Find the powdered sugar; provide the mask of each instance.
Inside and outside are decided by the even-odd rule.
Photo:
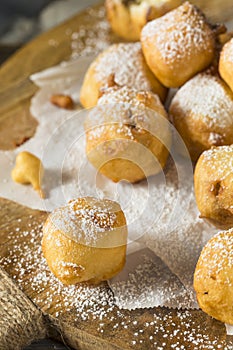
[[[28,230],[20,232],[16,236],[13,231],[8,235],[12,241],[12,248],[7,257],[1,259],[2,266],[7,269],[8,264],[14,264],[15,275],[13,276],[17,281],[22,289],[27,292],[28,289],[33,292],[33,300],[44,312],[53,312],[54,316],[58,316],[61,313],[69,311],[75,308],[77,313],[76,317],[84,319],[88,318],[89,313],[92,313],[93,318],[101,318],[107,316],[114,306],[114,300],[111,291],[106,289],[104,285],[96,286],[89,286],[84,284],[69,286],[65,286],[60,282],[54,276],[49,270],[46,261],[43,257],[41,247],[42,230],[40,225],[33,221]],[[76,264],[64,262],[65,263],[61,265],[74,267]],[[30,287],[28,288],[28,283],[30,283]],[[90,309],[86,309],[88,305]],[[30,275],[29,279],[26,277]],[[78,267],[82,269],[79,265]]]
[[[206,245],[202,252],[200,259],[202,265],[205,264],[205,268],[208,272],[208,276],[218,274],[224,269],[228,269],[233,267],[233,228],[231,230],[219,233],[212,238]],[[203,278],[201,268],[200,267],[195,276],[197,279]],[[226,280],[227,285],[230,286],[231,280],[231,275]]]
[[[107,124],[107,128],[110,130],[115,130],[117,122],[117,128],[116,132],[120,135],[121,134],[128,138],[133,140],[135,138],[131,128],[136,128],[138,133],[143,133],[147,131],[151,132],[155,136],[158,134],[166,145],[166,132],[169,137],[168,125],[163,125],[163,116],[146,106],[146,99],[148,95],[162,112],[164,116],[166,113],[158,97],[152,93],[148,93],[143,91],[139,92],[135,89],[124,87],[117,89],[111,88],[107,89],[103,95],[99,98],[97,106],[92,110],[90,112],[85,122],[85,128],[88,132],[90,138],[97,138],[105,132],[106,127],[102,125]],[[143,98],[143,103],[140,98]]]
[[[126,244],[127,240],[127,231],[124,222],[119,221],[120,206],[116,203],[105,199],[100,200],[90,197],[76,199],[71,201],[65,206],[58,208],[51,213],[43,230],[50,235],[55,231],[59,230],[73,240],[80,244],[97,247],[107,247]]]
[[[178,191],[174,181],[174,177],[175,169],[171,166],[166,177],[166,191],[164,195],[165,199],[164,206],[159,219],[147,232],[146,237],[146,244],[156,255],[162,259],[172,272],[176,274],[189,292],[190,298],[195,305],[195,295],[192,284],[192,278],[198,258],[203,246],[212,235],[218,231],[203,220],[199,218],[199,214],[197,209],[193,192],[190,186],[189,179],[182,180],[182,186],[180,182]],[[158,201],[162,194],[163,188],[157,185],[156,192],[152,194],[159,197],[153,204],[154,211],[162,204]],[[188,192],[190,201],[188,205],[187,204]],[[179,198],[177,201],[177,194],[179,194]],[[176,210],[173,209],[177,205]]]
[[[167,168],[159,174],[137,184],[121,183],[115,184],[96,172],[87,160],[85,150],[85,134],[83,130],[83,123],[86,115],[85,111],[72,114],[57,108],[49,103],[48,98],[49,92],[56,87],[56,79],[46,83],[34,98],[32,103],[33,115],[37,117],[40,123],[35,137],[19,148],[44,153],[42,161],[45,167],[45,173],[43,185],[48,197],[43,203],[36,197],[33,201],[34,207],[50,210],[66,204],[69,199],[86,196],[91,196],[115,200],[120,204],[127,220],[129,241],[142,240],[167,265],[171,272],[179,278],[192,295],[192,277],[197,259],[204,244],[213,233],[211,227],[203,221],[199,219],[192,188],[192,179],[193,175],[190,160],[181,159],[171,150],[175,164],[169,162]],[[33,192],[28,190],[27,195],[23,192],[26,187],[18,185],[13,198],[24,204],[31,203]],[[78,87],[72,79],[69,84],[66,80],[66,93],[71,94],[76,102],[78,94]],[[59,80],[64,69],[68,68],[63,65],[55,68]],[[10,183],[4,185],[4,189],[11,188],[8,192],[8,197],[12,198],[12,188]],[[9,173],[12,165],[8,162]],[[44,80],[46,75],[42,73]],[[81,73],[78,79],[82,79]],[[76,65],[79,67],[79,60]]]
[[[76,314],[73,321],[99,319],[99,326],[96,332],[105,333],[106,325],[110,323],[113,329],[117,329],[119,333],[131,325],[135,326],[130,345],[139,349],[152,347],[159,350],[167,348],[184,349],[183,341],[187,341],[189,347],[196,348],[215,349],[224,347],[223,332],[212,332],[216,334],[210,337],[215,322],[208,319],[207,331],[204,325],[202,313],[198,314],[200,325],[196,328],[193,314],[188,311],[181,312],[166,310],[163,315],[148,309],[146,320],[141,316],[142,322],[140,329],[138,321],[134,319],[127,313],[121,313],[114,305],[113,294],[103,286],[95,287],[83,285],[65,287],[51,274],[42,256],[40,245],[41,231],[41,224],[35,230],[30,227],[31,223],[29,218],[28,231],[19,232],[21,236],[28,237],[33,246],[32,250],[29,243],[18,239],[17,232],[21,231],[18,227],[9,237],[13,245],[8,257],[1,259],[1,263],[6,269],[10,263],[14,263],[15,278],[23,290],[27,291],[31,286],[34,290],[33,299],[44,311],[52,312],[55,316],[62,315],[70,310],[75,310]],[[186,279],[190,280],[193,264],[202,246],[211,234],[208,225],[202,226],[202,221],[197,219],[198,213],[193,209],[183,227],[170,235],[165,229],[163,219],[180,220],[179,216],[169,216],[173,209],[177,192],[175,192],[177,188],[174,179],[174,174],[170,173],[173,185],[166,193],[166,198],[169,204],[159,226],[155,225],[151,233],[151,239],[150,246],[168,261],[169,261],[175,272],[186,275]],[[134,225],[134,221],[144,207],[144,202],[147,194],[144,183],[134,186],[135,190],[134,195],[130,198],[127,184],[125,185],[126,190],[123,200],[128,199],[132,201],[135,207],[130,211],[128,206],[125,207],[130,222]],[[56,118],[56,111],[49,109],[45,95],[48,95],[48,89],[37,107],[48,121],[47,132],[44,136],[51,134],[53,128],[63,121],[63,116]],[[160,211],[163,196],[165,191],[165,186],[155,186],[151,194],[153,201],[151,205],[154,211]],[[82,145],[76,148],[76,156],[69,161],[79,165],[81,161],[80,155],[84,153]],[[93,190],[89,180],[83,177],[83,187],[86,191]],[[186,199],[190,191],[190,187],[183,191],[182,195],[183,203],[186,204]],[[141,221],[141,230],[148,230],[148,223],[146,219]],[[165,341],[159,341],[157,335],[162,333]],[[178,246],[185,233],[184,245]],[[40,296],[42,292],[46,293],[46,300]],[[150,336],[145,336],[146,330],[150,330]],[[184,211],[189,208],[183,206],[180,211]],[[29,280],[24,277],[31,273]],[[54,205],[57,205],[56,198],[54,196]],[[186,223],[190,224],[186,231]],[[64,138],[62,148],[66,143]],[[148,211],[148,217],[153,213]],[[44,110],[40,109],[44,103]],[[174,321],[174,314],[177,320]],[[110,184],[106,182],[106,187]]]
[[[102,83],[105,82],[107,85],[107,80],[109,76],[114,75],[114,82],[120,86],[124,86],[125,85],[140,90],[152,90],[152,85],[148,77],[148,72],[146,72],[146,64],[142,53],[141,44],[139,43],[122,43],[113,45],[99,57],[96,64],[94,64],[95,68],[96,79]]]
[[[149,248],[145,248],[137,252],[127,255],[127,263],[122,273],[108,282],[114,293],[117,305],[121,308],[131,309],[140,308],[148,308],[163,305],[167,307],[178,308],[197,307],[197,304],[195,300],[188,290],[184,287],[180,281],[156,255]]]
[[[142,30],[142,42],[146,45],[151,42],[154,42],[160,54],[163,58],[166,64],[171,64],[175,62],[187,59],[192,55],[207,51],[205,50],[210,50],[209,45],[210,39],[212,43],[212,35],[210,31],[206,29],[206,21],[203,15],[192,5],[186,2],[183,5],[163,16],[162,17],[148,23]]]
[[[172,101],[170,108],[171,114],[173,109],[176,109],[176,113],[179,114],[179,118],[187,118],[189,117],[200,121],[201,125],[204,123],[209,130],[211,139],[216,138],[213,134],[215,129],[221,131],[224,136],[226,133],[230,133],[233,129],[233,94],[220,78],[207,74],[202,73],[197,75],[186,83],[184,86],[179,89]]]
[[[229,146],[224,146],[213,148],[204,152],[203,151],[202,160],[203,162],[207,163],[207,167],[212,169],[212,173],[215,178],[221,180],[222,180],[228,176],[232,176],[232,180],[233,178],[233,145]]]
[[[155,348],[159,350],[170,349],[183,349],[188,348],[213,350],[222,349],[226,346],[224,326],[220,327],[214,320],[197,311],[158,309],[139,310],[134,313],[118,309],[115,305],[113,293],[108,289],[104,283],[98,286],[93,286],[82,283],[74,286],[65,286],[55,278],[49,270],[42,254],[40,242],[42,237],[41,225],[34,217],[23,217],[27,225],[23,231],[18,227],[12,231],[5,227],[6,240],[11,242],[11,247],[6,257],[1,256],[0,261],[1,266],[13,277],[20,287],[42,311],[60,319],[65,323],[68,319],[70,327],[79,327],[79,329],[88,329],[89,333],[99,337],[113,338],[115,343],[123,346],[123,342],[130,347],[140,350],[143,346],[147,349]],[[123,336],[122,343],[119,335]]]

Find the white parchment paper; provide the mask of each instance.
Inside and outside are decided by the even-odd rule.
[[[85,138],[83,123],[87,112],[81,109],[79,102],[79,93],[84,75],[93,57],[88,57],[65,63],[33,75],[30,79],[41,88],[32,99],[31,112],[39,123],[35,136],[15,150],[10,152],[0,151],[0,195],[36,209],[51,210],[66,203],[69,199],[90,195],[113,199],[119,202],[126,216],[129,232],[129,243],[126,267],[120,274],[109,282],[115,296],[116,302],[119,307],[131,309],[142,307],[165,306],[183,308],[195,308],[197,305],[192,285],[193,274],[198,257],[203,246],[216,230],[198,217],[193,191],[192,174],[189,161],[184,160],[174,153],[169,161],[165,170],[159,174],[134,185],[123,182],[116,184],[98,173],[87,160],[85,152]],[[45,169],[43,188],[46,194],[46,200],[41,200],[30,186],[23,186],[12,181],[10,174],[13,167],[16,154],[23,150],[30,151],[42,159]],[[68,111],[57,108],[49,102],[49,97],[54,93],[63,93],[71,95],[77,106],[77,111]]]

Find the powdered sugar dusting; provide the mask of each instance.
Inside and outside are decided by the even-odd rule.
[[[41,246],[40,242],[42,237],[42,225],[32,221],[29,225],[28,229],[16,234],[12,231],[8,236],[12,240],[11,249],[6,257],[0,259],[1,265],[7,270],[9,264],[14,264],[14,269],[13,276],[17,281],[22,289],[26,292],[33,293],[33,300],[44,312],[51,312],[58,317],[61,313],[70,311],[75,307],[77,314],[77,320],[80,316],[84,320],[88,317],[89,313],[93,313],[93,318],[101,318],[111,312],[114,305],[114,299],[111,291],[106,289],[104,284],[97,286],[90,286],[83,284],[68,286],[63,285],[49,270],[45,259],[42,254]],[[87,310],[87,306],[94,307]],[[105,312],[105,308],[108,303],[108,308]]]
[[[118,217],[120,210],[120,206],[116,203],[105,199],[99,200],[92,197],[86,197],[72,200],[65,206],[56,209],[50,214],[43,231],[51,235],[53,231],[59,230],[70,238],[73,239],[80,244],[91,246],[103,246],[105,238],[108,242],[109,233],[111,237],[110,244],[120,244],[118,245],[126,244],[127,232],[126,228],[124,226],[120,227],[120,222]],[[119,230],[115,232],[117,228],[121,228],[121,233]],[[114,240],[114,233],[117,237]]]
[[[70,311],[74,311],[72,320],[77,322],[97,319],[99,323],[96,333],[109,335],[108,324],[119,333],[125,329],[133,326],[134,334],[130,333],[130,345],[125,338],[124,343],[136,349],[153,348],[160,350],[168,348],[181,349],[189,348],[204,349],[223,349],[225,345],[224,332],[220,332],[218,327],[214,328],[215,322],[205,317],[200,313],[196,314],[200,321],[200,326],[196,326],[194,314],[188,311],[182,312],[167,310],[162,313],[161,309],[148,311],[145,318],[142,311],[137,311],[139,317],[135,321],[135,316],[131,317],[130,313],[120,311],[115,307],[113,293],[103,285],[95,288],[84,284],[75,286],[65,287],[51,274],[41,253],[40,240],[42,236],[40,223],[33,228],[33,217],[28,217],[28,229],[22,232],[19,226],[5,237],[12,244],[7,256],[0,259],[0,263],[8,271],[14,271],[13,276],[23,290],[27,292],[31,287],[34,292],[32,298],[44,311],[50,312],[55,316],[62,316]],[[189,247],[189,241],[184,242],[189,250],[179,250],[181,261],[184,253],[188,256],[184,257],[189,259],[195,248],[196,241],[202,244],[205,240],[205,233],[202,226],[195,237],[197,227],[193,226],[187,233],[187,237],[192,235],[193,240]],[[161,239],[161,247],[168,250],[165,259],[169,258],[174,246],[170,246],[166,238],[160,235],[165,230],[163,225],[157,233]],[[156,187],[152,194],[154,198],[156,211],[159,207],[158,199],[164,191],[164,186],[158,192]],[[182,238],[182,232],[178,231],[174,238]],[[167,207],[165,215],[168,215],[173,203]],[[168,190],[167,199],[176,193]],[[151,242],[155,240],[154,232],[152,232]],[[142,187],[140,200],[145,193]],[[173,250],[173,259],[177,258]],[[95,34],[91,40],[96,41]],[[183,346],[184,342],[188,343],[187,347]],[[187,191],[184,191],[184,197],[187,196]],[[13,265],[13,270],[10,270],[10,265]],[[205,326],[205,319],[207,324],[207,331]],[[146,335],[148,329],[150,336]],[[157,339],[162,334],[162,339]],[[193,211],[190,218],[193,219]],[[7,226],[3,227],[7,232]],[[160,246],[156,246],[158,252]],[[145,221],[141,224],[146,226]],[[46,298],[42,297],[45,292]],[[159,196],[155,198],[156,192]]]
[[[142,30],[142,42],[146,45],[151,42],[155,41],[158,50],[166,63],[169,64],[189,58],[191,55],[206,52],[206,50],[211,50],[208,43],[213,40],[211,31],[206,29],[206,21],[204,17],[194,6],[187,2],[186,1],[183,5],[163,16],[155,20],[148,23]]]
[[[12,232],[6,225],[6,240],[10,242],[7,254],[0,257],[0,264],[15,280],[26,294],[30,296],[33,302],[46,313],[50,314],[54,317],[59,318],[64,322],[68,321],[71,327],[77,327],[94,335],[106,339],[114,338],[114,343],[134,349],[141,350],[142,348],[163,350],[170,348],[185,350],[187,348],[213,350],[222,349],[226,346],[224,324],[222,327],[212,319],[197,311],[182,311],[163,309],[157,309],[139,310],[134,313],[118,309],[115,305],[113,293],[108,289],[104,283],[98,286],[92,286],[84,283],[71,286],[65,286],[55,278],[49,270],[42,255],[40,243],[42,236],[42,226],[39,221],[30,216],[24,219],[27,224],[24,230],[20,230],[20,223]]]
[[[219,274],[222,270],[227,269],[232,269],[233,265],[233,229],[229,229],[231,230],[221,232],[214,236],[206,245],[203,250],[200,258],[201,264],[205,264],[208,272],[208,276]],[[202,271],[200,267],[195,274],[196,279],[202,279]],[[229,287],[232,282],[230,275],[226,282]]]
[[[141,102],[137,95],[141,94],[146,100],[147,92],[143,91],[139,93],[136,89],[129,88],[125,86],[118,89],[110,88],[106,90],[102,97],[99,98],[97,107],[92,110],[86,120],[86,127],[92,128],[97,125],[100,130],[104,128],[104,124],[109,123],[119,123],[119,133],[124,130],[127,135],[128,132],[130,137],[133,137],[131,130],[132,126],[137,126],[138,130],[148,129],[152,121],[155,117],[156,112],[146,107],[145,103]],[[150,93],[150,97],[163,109],[158,97],[152,93]]]
[[[168,267],[180,280],[189,292],[190,299],[194,305],[196,300],[193,288],[193,274],[195,270],[196,264],[203,247],[206,243],[218,230],[199,217],[199,213],[196,204],[195,197],[193,191],[190,187],[189,179],[183,179],[182,183],[178,190],[174,181],[176,171],[175,167],[170,166],[166,178],[166,191],[164,195],[165,201],[163,209],[159,219],[153,227],[147,232],[145,240],[147,245]],[[158,199],[153,201],[153,207],[156,212],[161,204],[158,198],[162,198],[163,186],[158,185],[155,190],[150,195]],[[177,200],[178,194],[180,196],[178,205]],[[190,202],[186,203],[189,195]],[[176,210],[171,214],[174,209],[175,206]]]
[[[206,163],[207,163],[208,168],[212,168],[214,176],[220,180],[222,180],[228,176],[232,176],[232,181],[233,179],[233,145],[229,145],[231,146],[227,146],[215,147],[211,149],[204,152],[203,151],[202,157],[202,161]]]
[[[130,187],[129,184],[119,183],[117,192],[112,182],[100,175],[96,184],[96,172],[87,161],[85,151],[85,136],[82,129],[83,113],[79,117],[71,118],[62,125],[53,136],[51,146],[46,148],[45,156],[49,159],[44,159],[45,165],[50,160],[59,158],[53,169],[51,181],[48,187],[54,186],[56,190],[56,195],[48,200],[50,207],[61,205],[67,200],[87,195],[96,196],[99,190],[102,191],[102,195],[120,203],[127,219],[129,238],[133,240],[141,238],[148,247],[167,265],[171,272],[177,276],[188,290],[192,292],[192,277],[198,257],[202,248],[212,233],[211,227],[198,218],[199,214],[195,206],[195,200],[192,194],[192,172],[189,162],[183,163],[176,158],[176,165],[169,163],[162,176],[157,175]],[[58,125],[65,117],[61,115],[59,120],[50,118],[57,115],[47,103],[47,93],[49,86],[43,89],[44,96],[40,101],[40,106],[46,106],[46,110],[37,109],[37,113],[50,121],[49,130],[54,130],[54,126]],[[66,171],[67,182],[54,182],[54,174],[60,173]],[[183,176],[179,179],[181,191],[177,190],[177,166]],[[191,196],[192,200],[192,208],[188,205]],[[61,189],[62,184],[64,189],[62,193]],[[186,174],[190,171],[190,177]],[[186,215],[186,221],[182,220]],[[77,182],[77,172],[79,177]],[[163,180],[166,175],[166,181]]]
[[[173,109],[182,111],[179,115],[180,118],[184,118],[189,116],[197,120],[200,119],[201,123],[204,123],[210,131],[210,137],[217,137],[213,135],[214,130],[222,131],[223,136],[227,133],[231,133],[233,129],[233,94],[226,85],[220,78],[202,73],[197,75],[186,83],[184,86],[179,89],[172,101],[170,108],[171,114]]]
[[[169,132],[169,127],[165,120],[166,113],[157,95],[153,94],[152,92],[138,91],[125,86],[121,88],[108,88],[98,101],[97,107],[91,110],[85,122],[85,129],[88,130],[88,140],[97,139],[106,132],[106,125],[109,132],[115,131],[119,139],[115,140],[116,145],[115,150],[121,151],[128,147],[126,142],[122,144],[121,135],[131,140],[137,139],[138,134],[142,134],[147,131],[152,133],[152,135],[160,137],[164,144],[168,146]],[[147,97],[153,100],[155,106],[157,106],[157,111],[151,109],[146,106],[146,102]]]
[[[184,287],[180,281],[156,255],[152,251],[147,248],[144,248],[134,253],[127,255],[127,263],[120,275],[116,276],[108,282],[114,293],[117,305],[122,308],[132,309],[139,308],[148,308],[162,305],[167,307],[178,308],[191,308],[198,307],[193,297],[188,290]]]
[[[139,43],[121,43],[113,45],[98,58],[98,61],[95,67],[96,79],[107,84],[107,80],[109,76],[114,75],[114,82],[120,86],[124,86],[125,85],[140,90],[151,90],[152,86],[148,77],[148,73],[146,73],[146,64],[142,53],[141,44]]]

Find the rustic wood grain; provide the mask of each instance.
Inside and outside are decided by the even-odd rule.
[[[49,335],[61,340],[75,349],[90,349],[95,350],[103,349],[110,350],[135,349],[146,350],[155,348],[162,349],[170,349],[176,343],[185,346],[185,349],[197,349],[196,344],[201,344],[200,349],[211,349],[210,345],[215,344],[215,349],[223,349],[232,344],[231,339],[227,338],[224,325],[212,319],[200,311],[185,311],[171,310],[164,308],[156,308],[145,310],[119,310],[116,306],[102,319],[94,318],[95,311],[90,309],[88,319],[77,318],[77,309],[67,311],[66,302],[62,296],[57,296],[53,303],[47,303],[48,297],[53,294],[53,281],[45,284],[45,288],[40,288],[40,295],[35,293],[35,289],[32,285],[32,275],[39,280],[41,269],[19,273],[19,266],[23,270],[27,259],[27,266],[34,265],[34,252],[40,246],[41,234],[41,227],[47,216],[47,213],[30,209],[5,199],[0,199],[0,264],[5,270],[20,286],[25,294],[48,316],[50,321],[47,325]],[[127,328],[122,327],[121,322],[127,324]],[[57,313],[57,304],[59,304],[59,317]],[[101,326],[103,330],[103,334],[99,331]],[[140,330],[144,331],[135,336]],[[107,289],[106,285],[102,287]]]
[[[87,28],[92,28],[99,20],[94,18],[90,21],[90,16],[88,10],[86,10],[57,27],[41,35],[31,42],[26,45],[0,66],[0,148],[5,150],[14,148],[17,144],[31,136],[35,133],[36,123],[30,116],[29,107],[30,100],[37,90],[37,87],[30,81],[29,76],[34,73],[59,63],[63,60],[69,59],[71,52],[71,36],[67,34],[67,29],[72,33],[79,30],[80,26]],[[13,133],[11,127],[11,122],[5,122],[9,118],[14,121],[14,131],[19,130]],[[18,110],[20,110],[28,117],[23,120],[19,116]],[[10,124],[8,129],[5,128],[7,123]],[[1,135],[5,134],[4,139]],[[101,6],[96,6],[97,9]]]
[[[22,289],[25,294],[42,310],[47,320],[47,330],[50,336],[63,341],[76,349],[122,349],[170,349],[177,344],[177,349],[226,349],[232,347],[231,338],[226,336],[224,325],[212,319],[200,311],[181,311],[158,308],[131,311],[119,310],[116,306],[102,320],[94,318],[94,310],[89,309],[89,316],[86,320],[77,317],[77,309],[68,310],[62,296],[56,296],[52,303],[48,302],[49,295],[53,295],[53,283],[46,283],[45,289],[38,294],[35,287],[31,283],[32,277],[36,280],[42,272],[39,268],[32,271],[25,269],[24,273],[19,272],[19,265],[24,266],[27,257],[27,267],[34,264],[34,251],[40,246],[41,234],[41,226],[47,217],[47,213],[30,209],[4,199],[0,199],[0,264]],[[93,27],[99,20],[94,18],[90,21],[90,16],[87,10],[54,29],[42,35],[19,51],[0,68],[0,149],[12,149],[23,142],[35,133],[37,123],[29,113],[29,105],[31,97],[38,89],[28,80],[31,74],[58,63],[62,60],[68,59],[71,53],[71,38],[67,34],[67,28],[70,32],[77,31],[82,26],[89,28]],[[208,10],[208,16],[220,20],[224,20],[233,16],[232,0],[227,0],[219,5],[219,0],[209,0],[203,3]],[[103,288],[107,290],[109,288],[104,284]],[[59,316],[57,316],[58,308],[59,304]],[[0,349],[4,349],[1,345],[0,338]],[[110,37],[114,38],[110,32]],[[19,255],[19,246],[21,250]]]

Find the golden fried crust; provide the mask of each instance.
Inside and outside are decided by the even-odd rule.
[[[88,160],[97,168],[99,172],[112,180],[112,181],[117,182],[124,180],[134,183],[138,182],[150,176],[160,172],[165,166],[168,155],[168,151],[156,138],[152,137],[150,133],[146,132],[142,135],[139,135],[136,130],[132,132],[133,136],[136,140],[136,146],[125,134],[123,130],[122,134],[118,132],[119,127],[106,126],[106,132],[97,141],[92,143],[92,136],[87,132],[87,145],[86,149]],[[146,163],[145,159],[147,156],[145,152],[145,148],[150,150],[154,154],[158,155],[160,166],[155,168],[151,165]],[[115,145],[117,149],[115,154],[115,150],[110,160],[106,159],[106,163],[104,160],[104,153],[114,148]],[[129,159],[124,159],[124,150],[127,149],[127,155],[135,153],[131,160]],[[136,147],[139,145],[143,146],[145,147]],[[115,143],[114,140],[118,140]]]
[[[215,55],[215,33],[207,22],[204,15],[194,6],[186,1],[183,5],[161,17],[150,22],[144,27],[141,33],[141,40],[143,52],[149,67],[162,84],[168,87],[179,87],[196,74],[209,66],[213,60]]]
[[[218,77],[202,73],[197,75],[180,88],[172,100],[169,110],[170,117],[179,133],[184,141],[189,152],[192,160],[196,161],[202,152],[214,146],[229,145],[233,143],[233,94],[226,84]]]
[[[126,246],[111,248],[95,248],[79,244],[68,238],[60,231],[57,231],[52,234],[47,233],[43,236],[42,245],[42,249],[48,265],[53,274],[63,283],[68,285],[70,284],[74,284],[85,281],[89,281],[91,283],[98,283],[104,280],[110,279],[120,271],[121,271],[124,266],[125,262]]]
[[[181,5],[182,1],[180,0],[168,0],[164,1],[152,0],[143,0],[139,2],[131,0],[127,1],[106,0],[105,4],[107,15],[109,21],[113,31],[118,35],[124,39],[132,41],[136,41],[140,39],[140,34],[143,27],[147,22],[152,20],[161,16],[180,5]]]
[[[219,71],[221,76],[231,89],[233,92],[233,38],[225,44],[221,52],[220,56],[219,67]]]
[[[121,43],[112,45],[99,55],[90,66],[84,78],[83,84],[80,93],[80,103],[86,108],[94,107],[97,103],[98,99],[106,88],[126,86],[140,90],[146,90],[154,92],[160,97],[161,101],[165,101],[167,94],[167,90],[157,79],[150,70],[145,61],[142,51],[140,43]]]
[[[233,145],[229,146],[224,146],[216,147],[204,152],[200,157],[195,168],[194,179],[195,193],[197,205],[201,214],[201,216],[211,220],[220,227],[229,228],[233,226]]]
[[[137,182],[151,175],[157,174],[164,168],[168,156],[171,139],[169,127],[167,120],[167,114],[157,96],[149,92],[142,91],[140,92],[124,87],[125,88],[111,89],[107,90],[103,96],[99,99],[97,108],[91,112],[85,124],[86,138],[86,151],[88,160],[93,164],[98,171],[115,182],[122,180],[126,180],[132,183]]]
[[[95,64],[93,61],[93,63],[89,68],[85,75],[83,83],[81,88],[80,95],[80,101],[83,107],[88,109],[95,106],[100,96],[101,85],[101,81],[97,81],[95,78]]]
[[[225,323],[233,325],[233,229],[220,233],[212,238],[203,249],[197,264],[194,276],[194,286],[199,304],[202,310],[211,316]]]
[[[64,211],[73,203],[69,204],[65,207],[58,209],[58,215],[54,212],[49,215],[45,223],[43,228],[42,251],[49,267],[53,274],[63,283],[68,285],[86,281],[95,284],[108,279],[114,276],[123,268],[125,263],[127,231],[125,216],[121,210],[113,213],[117,216],[112,224],[112,228],[119,228],[117,234],[120,235],[122,230],[123,239],[125,243],[118,246],[111,245],[111,237],[109,237],[110,246],[104,248],[90,244],[83,244],[83,238],[87,232],[79,232],[79,221],[83,219],[83,212],[87,211],[86,200],[91,196],[86,198],[76,200],[78,207],[72,207],[76,210],[71,212],[70,219],[67,216],[67,214],[63,215]],[[98,216],[103,217],[106,211],[102,212],[98,207],[98,202],[95,202],[94,207],[88,206],[91,211],[91,218],[95,221]],[[73,232],[73,236],[68,233],[70,227],[66,220],[74,220],[74,212],[77,216],[77,232]],[[57,227],[65,228],[67,232],[57,229]],[[80,226],[84,231],[85,224],[82,220],[82,225]],[[93,232],[93,237],[95,234],[98,240],[98,232]],[[113,231],[109,230],[108,234],[111,235]],[[84,200],[83,207],[80,200]],[[96,224],[92,221],[92,226]],[[79,238],[82,233],[82,239]],[[81,214],[79,215],[79,208]],[[89,221],[90,215],[87,219]]]

